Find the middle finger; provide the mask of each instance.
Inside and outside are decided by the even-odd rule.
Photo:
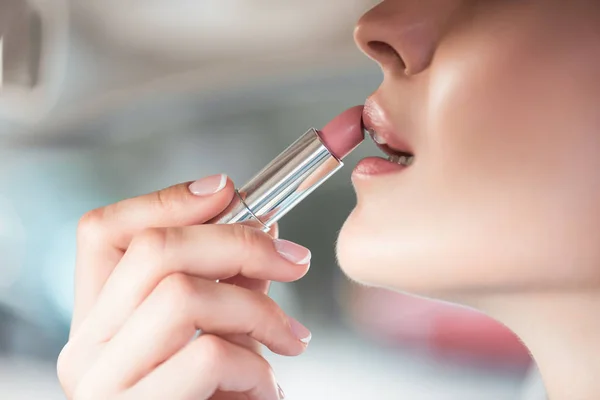
[[[118,330],[126,320],[159,283],[164,278],[171,274],[179,272],[209,280],[220,280],[242,275],[246,278],[287,282],[299,279],[307,272],[310,260],[309,250],[288,241],[274,240],[267,234],[256,229],[241,225],[203,225],[180,228],[152,229],[135,238],[126,253],[105,285],[95,306],[78,333],[99,343],[108,341]]]
[[[123,327],[105,347],[103,352],[90,373],[94,374],[94,370],[111,371],[111,382],[105,382],[110,386],[129,387],[184,347],[193,337],[199,329],[204,333],[219,335],[226,333],[244,334],[265,345],[275,353],[291,356],[299,355],[304,351],[311,333],[296,321],[288,316],[267,296],[246,289],[196,278],[181,274],[174,274],[163,280],[159,285],[126,322]]]

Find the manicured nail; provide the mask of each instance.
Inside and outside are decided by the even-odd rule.
[[[277,383],[278,393],[279,399],[281,400],[285,399],[285,394],[280,385],[278,384]]]
[[[290,327],[293,333],[302,343],[307,344],[311,341],[312,337],[311,331],[295,319],[291,317],[288,317]]]
[[[206,196],[214,194],[224,189],[227,183],[227,176],[223,174],[215,175],[203,178],[192,183],[189,187],[190,192],[197,196]]]
[[[310,250],[304,247],[292,242],[286,240],[276,239],[274,241],[275,247],[279,254],[285,258],[293,263],[300,265],[304,265],[309,263],[311,259],[311,254]]]

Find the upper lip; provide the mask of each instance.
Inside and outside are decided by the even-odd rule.
[[[388,155],[398,155],[413,154],[412,149],[394,128],[384,109],[374,97],[369,97],[365,103],[363,114],[363,124],[365,129],[369,132],[372,138],[374,133],[379,137],[387,144],[380,144],[376,142],[376,144],[382,151]]]

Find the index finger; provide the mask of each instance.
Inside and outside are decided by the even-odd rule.
[[[134,236],[145,229],[195,225],[205,223],[223,211],[230,203],[234,195],[234,184],[224,175],[213,175],[194,182],[183,183],[159,191],[126,200],[89,212],[80,220],[77,237],[77,248],[75,302],[71,331],[71,336],[92,307],[107,280]]]

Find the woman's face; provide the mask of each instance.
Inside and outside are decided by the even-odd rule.
[[[415,157],[413,165],[400,171],[372,173],[363,165],[352,175],[359,202],[339,235],[338,254],[342,268],[351,278],[364,283],[427,294],[478,291],[509,291],[527,289],[559,289],[600,284],[600,3],[595,0],[386,0],[359,20],[355,34],[357,45],[380,65],[384,74],[383,83],[366,103],[366,124]]]

